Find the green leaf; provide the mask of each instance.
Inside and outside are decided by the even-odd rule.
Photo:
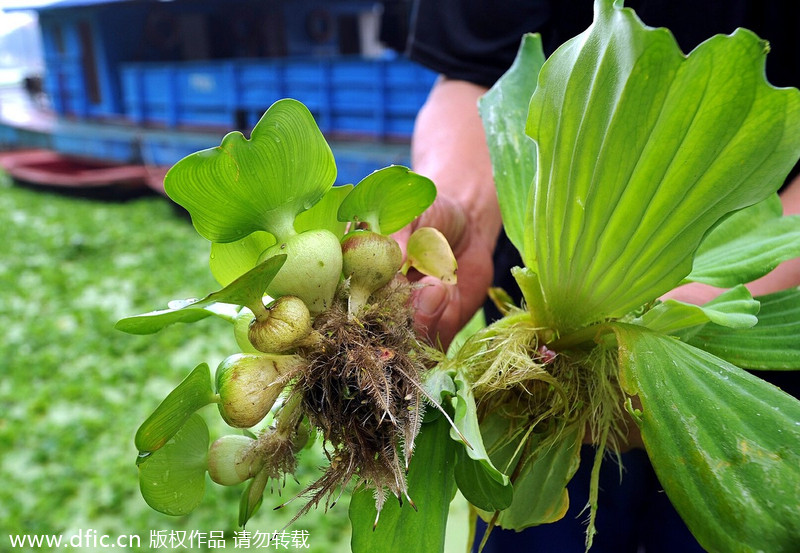
[[[351,546],[353,553],[407,553],[409,549],[421,553],[437,553],[443,551],[449,504],[454,496],[453,464],[455,445],[448,437],[450,426],[445,417],[438,417],[432,422],[424,423],[416,441],[415,450],[407,478],[409,493],[417,509],[406,503],[401,507],[397,501],[387,501],[382,510],[377,526],[373,528],[377,515],[373,493],[370,489],[361,488],[352,495],[349,512],[352,528]]]
[[[376,171],[364,178],[343,200],[338,212],[339,221],[366,223],[372,231],[387,235],[396,232],[411,222],[432,204],[436,196],[436,188],[431,180],[402,166],[394,165]]]
[[[536,171],[536,145],[524,132],[524,124],[528,111],[530,99],[536,87],[539,71],[545,59],[539,34],[526,34],[523,39],[513,65],[479,101],[479,108],[485,131],[492,161],[495,183],[505,232],[514,246],[523,254],[526,210]]]
[[[248,271],[255,267],[262,252],[276,243],[275,237],[265,231],[256,231],[237,241],[226,243],[212,242],[209,264],[213,276],[222,286],[226,286]]]
[[[230,312],[223,306],[215,304],[200,306],[194,305],[198,300],[190,299],[170,302],[168,309],[150,312],[121,319],[116,323],[114,328],[123,332],[136,335],[142,335],[156,333],[167,326],[177,323],[193,323],[204,319],[212,315],[219,315],[226,319],[235,316],[235,312]]]
[[[310,209],[299,214],[294,223],[295,230],[299,233],[309,230],[324,229],[328,230],[339,238],[343,237],[348,223],[338,220],[338,211],[345,198],[349,196],[354,187],[351,183],[346,185],[336,186],[330,189],[321,200]]]
[[[143,497],[150,507],[165,514],[176,516],[188,514],[197,507],[202,500],[205,487],[205,476],[209,443],[208,429],[202,417],[194,413],[186,422],[179,432],[162,448],[155,452],[144,462],[138,465],[140,488]]]
[[[800,289],[794,288],[756,298],[761,305],[756,326],[750,329],[736,330],[708,323],[688,339],[689,343],[738,366],[750,369],[773,370],[800,370],[800,301]]]
[[[774,195],[764,201],[731,215],[711,231],[698,248],[692,271],[686,280],[704,283],[719,287],[731,287],[737,284],[750,282],[765,275],[784,261],[800,256],[800,216],[782,217],[782,205],[778,196]]]
[[[250,234],[243,239],[228,243],[221,243],[215,242],[211,244],[210,268],[213,275],[220,284],[225,286],[255,266],[261,254],[268,248],[276,243],[275,237],[265,231],[257,231]],[[308,230],[325,229],[330,231],[339,238],[343,236],[346,224],[337,220],[337,211],[343,199],[353,187],[349,185],[332,187],[319,202],[309,209],[299,214],[294,221],[294,228],[296,232],[301,233]]]
[[[670,299],[663,302],[648,311],[636,322],[651,329],[667,334],[673,334],[677,331],[711,322],[723,326],[731,328],[751,328],[758,322],[759,302],[753,299],[748,289],[744,285],[740,285],[723,293],[704,305],[700,306]]]
[[[238,522],[240,527],[244,527],[248,521],[252,518],[262,505],[263,501],[263,493],[269,478],[267,469],[264,469],[248,482],[244,489],[240,498]]]
[[[489,511],[506,509],[512,503],[513,489],[507,475],[495,468],[485,448],[478,420],[477,409],[470,385],[462,375],[457,373],[454,379],[456,386],[456,395],[452,402],[455,408],[455,413],[453,419],[456,429],[451,428],[450,437],[464,446],[457,451],[454,475],[458,487],[466,499],[478,508]]]
[[[211,376],[209,367],[205,362],[195,368],[161,403],[139,428],[135,437],[135,445],[140,453],[140,458],[147,460],[145,454],[158,450],[172,438],[184,424],[198,409],[215,401],[215,396],[212,386]]]
[[[314,205],[331,188],[336,176],[333,154],[308,109],[296,100],[285,99],[277,102],[270,107],[253,129],[249,141],[240,132],[232,132],[224,137],[220,146],[188,155],[170,169],[165,178],[165,190],[172,199],[190,212],[194,226],[199,233],[212,242],[234,242],[255,231],[264,230],[281,239],[294,233],[292,227],[295,216]]]
[[[553,522],[563,518],[569,507],[569,498],[566,487],[580,464],[580,449],[584,432],[583,425],[578,424],[544,436],[530,438],[530,450],[520,468],[516,466],[520,459],[520,439],[527,438],[526,429],[513,431],[513,424],[500,416],[492,415],[482,425],[487,446],[496,466],[507,467],[503,469],[508,472],[517,471],[513,486],[514,493],[511,505],[500,513],[496,523],[502,528],[519,530],[532,526]]]
[[[165,327],[178,322],[190,323],[202,319],[211,314],[221,314],[221,309],[213,304],[230,304],[250,307],[256,303],[261,303],[264,292],[285,262],[287,255],[276,255],[238,278],[219,291],[214,292],[199,300],[189,300],[172,303],[170,309],[151,312],[122,319],[116,323],[115,328],[131,334],[150,334],[158,332]],[[232,322],[237,314],[235,309],[226,313],[228,319]]]
[[[766,43],[748,30],[739,29],[729,36],[715,35],[685,57],[668,30],[644,27],[632,11],[611,0],[597,0],[595,22],[587,31],[564,44],[543,64],[531,102],[526,131],[537,143],[537,175],[527,211],[523,261],[539,276],[544,303],[530,307],[552,327],[566,332],[607,318],[621,317],[674,288],[690,273],[693,255],[705,234],[725,215],[763,200],[776,192],[797,158],[800,129],[800,91],[774,88],[764,80]]]
[[[774,386],[708,353],[669,337],[630,325],[615,325],[620,347],[621,373],[627,393],[638,394],[642,407],[639,423],[646,448],[660,482],[675,507],[701,545],[709,551],[767,551],[776,553],[797,551],[800,522],[800,402]]]

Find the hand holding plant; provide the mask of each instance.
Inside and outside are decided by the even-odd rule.
[[[486,292],[491,285],[493,274],[492,252],[494,248],[470,221],[459,204],[445,197],[439,197],[429,209],[413,224],[395,235],[401,246],[405,246],[413,228],[430,227],[440,230],[451,246],[459,269],[457,283],[447,283],[435,277],[423,275],[413,270],[408,275],[411,281],[418,283],[421,287],[415,291],[415,324],[420,335],[426,336],[429,342],[447,348],[456,334],[482,306],[486,299]]]

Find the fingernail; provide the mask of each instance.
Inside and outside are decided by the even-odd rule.
[[[416,309],[423,315],[428,316],[432,316],[442,309],[447,298],[447,291],[443,284],[432,284],[421,289],[418,295],[415,304]]]

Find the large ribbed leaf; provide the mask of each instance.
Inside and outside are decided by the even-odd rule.
[[[538,34],[529,34],[524,37],[513,65],[479,101],[479,107],[492,160],[494,179],[505,232],[516,248],[522,253],[524,245],[525,212],[536,169],[535,143],[524,132],[525,123],[531,97],[535,89],[539,71],[545,59],[542,49],[541,38]]]
[[[691,336],[690,343],[739,366],[749,369],[774,370],[800,370],[800,289],[795,288],[756,298],[761,304],[756,327],[736,330],[709,323]]]
[[[544,311],[548,324],[561,330],[570,330],[604,318],[622,316],[675,287],[691,270],[692,256],[704,235],[726,214],[764,200],[778,189],[797,157],[800,128],[800,91],[773,88],[763,78],[767,44],[749,31],[740,29],[729,36],[713,36],[685,57],[667,29],[648,29],[628,10],[611,0],[596,0],[594,23],[586,32],[562,45],[543,65],[530,107],[527,130],[538,144],[537,176],[530,202],[523,260],[540,278],[545,305],[531,307]]]
[[[750,282],[768,273],[782,262],[800,255],[800,216],[782,217],[782,204],[776,194],[766,200],[732,215],[712,230],[698,248],[691,273],[686,280],[700,282],[719,287],[731,287],[741,283]]]
[[[224,137],[220,146],[195,153],[185,157],[169,170],[165,178],[165,190],[172,199],[187,209],[198,232],[212,242],[231,242],[242,238],[255,231],[264,230],[281,238],[293,234],[292,224],[295,216],[315,204],[333,184],[336,174],[333,154],[308,109],[298,101],[286,99],[278,101],[270,107],[253,129],[249,140],[236,130]]]
[[[616,330],[619,341],[622,376],[627,392],[638,395],[642,405],[639,423],[646,448],[658,477],[673,504],[701,545],[709,551],[722,553],[755,552],[785,553],[796,552],[800,531],[800,402],[774,386],[712,355],[672,338],[635,326],[617,325]]]

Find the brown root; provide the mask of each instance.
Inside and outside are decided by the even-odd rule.
[[[298,517],[325,498],[328,505],[337,490],[341,490],[354,479],[375,489],[376,504],[379,513],[389,492],[398,498],[408,497],[405,475],[425,409],[422,374],[435,364],[433,352],[418,341],[413,331],[413,311],[410,305],[411,286],[403,279],[395,279],[373,296],[372,300],[355,315],[349,314],[346,299],[340,298],[331,309],[315,317],[314,328],[323,339],[315,347],[302,352],[308,361],[308,367],[295,380],[290,400],[298,394],[302,399],[303,412],[322,435],[330,465],[323,476],[303,491],[308,500]]]

